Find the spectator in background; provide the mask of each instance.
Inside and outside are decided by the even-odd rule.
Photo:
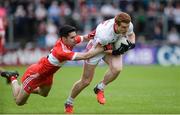
[[[174,19],[174,23],[176,27],[178,32],[180,33],[180,2],[179,0],[176,4],[176,6],[174,10],[173,11]]]
[[[5,35],[7,24],[7,19],[6,15],[7,17],[7,12],[5,8],[0,6],[0,55],[2,55],[4,51],[5,39]]]
[[[167,41],[168,43],[173,44],[180,45],[180,37],[179,33],[178,33],[176,28],[174,27],[173,26],[170,30],[170,31],[167,35]]]
[[[47,47],[49,48],[53,47],[58,38],[57,32],[57,28],[53,22],[52,20],[48,20],[47,27],[46,26],[47,31],[46,29],[47,33],[45,37],[45,42]]]
[[[163,36],[162,31],[160,27],[161,26],[156,25],[154,29],[153,39],[155,42],[155,43],[159,42],[158,43],[162,41],[163,40]]]
[[[69,16],[71,13],[72,12],[69,6],[66,2],[62,2],[60,5],[60,16],[65,17],[65,16]]]
[[[59,24],[60,10],[59,5],[58,7],[58,2],[57,1],[53,1],[48,9],[48,18],[51,20],[58,26]]]
[[[168,3],[166,7],[164,9],[164,14],[167,16],[168,20],[168,30],[170,30],[170,28],[174,25],[173,16],[174,18],[173,14],[174,8],[172,2],[173,1],[168,1]]]
[[[30,3],[29,5],[28,3],[27,10],[27,36],[29,37],[29,41],[30,39],[31,41],[34,36],[36,31],[35,29],[36,21],[34,10],[35,10],[34,4]]]
[[[146,29],[146,23],[147,25],[146,21],[147,19],[144,9],[141,7],[139,7],[138,11],[136,16],[137,16],[136,20],[136,24],[138,24],[134,27],[136,28],[135,31],[136,31],[138,35],[144,35],[146,30],[145,27]]]
[[[38,4],[37,8],[35,10],[35,16],[38,22],[39,21],[44,21],[45,20],[47,15],[47,11],[45,7],[44,8],[44,4]]]
[[[44,48],[46,47],[46,43],[45,39],[46,33],[46,23],[47,22],[43,21],[39,23],[38,27],[36,40],[37,42],[37,47]]]
[[[119,10],[116,6],[116,5],[108,3],[109,4],[105,4],[101,7],[100,11],[102,15],[104,17],[104,21],[105,20],[112,18],[117,14],[119,13]]]
[[[25,25],[27,24],[26,20],[27,22],[26,17],[26,12],[23,6],[24,5],[18,5],[14,15],[15,17],[15,27],[14,31],[15,29],[15,34],[18,36],[15,36],[19,38],[20,36],[20,38],[24,36],[25,36],[26,30],[26,26]]]
[[[60,12],[59,22],[59,26],[66,24],[73,25],[75,26],[75,24],[71,24],[71,20],[73,19],[73,16],[71,14],[72,12],[69,6],[66,2],[61,2],[59,6]],[[69,17],[70,19],[68,19]]]

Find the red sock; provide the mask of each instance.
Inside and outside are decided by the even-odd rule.
[[[10,78],[11,83],[12,81],[18,79],[14,76],[13,76],[11,77]]]

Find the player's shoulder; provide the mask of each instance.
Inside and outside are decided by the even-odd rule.
[[[114,22],[114,18],[107,20],[103,22],[100,24],[99,25],[96,29],[96,32],[99,33],[108,34],[113,27]]]
[[[134,23],[130,22],[130,27],[134,25],[132,24]]]
[[[129,29],[133,29],[133,24],[134,23],[130,22],[129,27]]]

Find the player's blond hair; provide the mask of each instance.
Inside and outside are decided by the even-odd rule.
[[[119,14],[115,16],[115,23],[117,23],[119,25],[122,23],[120,22],[129,23],[131,22],[131,17],[129,16],[130,15],[124,12],[122,12],[120,13]]]

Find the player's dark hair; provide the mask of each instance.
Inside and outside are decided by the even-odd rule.
[[[59,30],[59,35],[62,37],[67,37],[70,32],[76,31],[76,28],[72,26],[68,25],[63,25]]]

